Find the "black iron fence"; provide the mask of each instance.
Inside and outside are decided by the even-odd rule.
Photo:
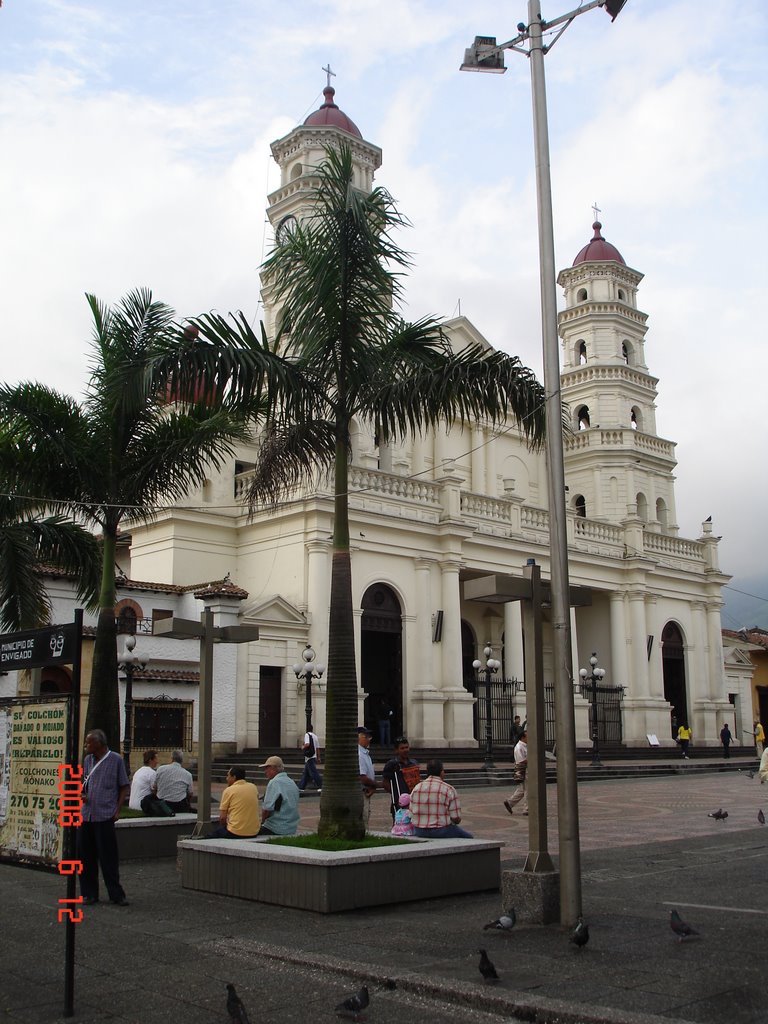
[[[133,704],[133,745],[135,750],[141,750],[154,748],[190,750],[192,746],[193,702],[174,698],[164,694],[157,697],[137,700]]]
[[[494,745],[509,745],[511,741],[511,728],[514,716],[518,714],[525,719],[525,683],[516,679],[505,680],[491,680],[490,687],[492,736]],[[486,735],[487,695],[485,678],[470,681],[467,687],[476,698],[473,714],[475,738],[482,744]]]
[[[576,691],[591,704],[596,696],[598,740],[602,744],[621,744],[623,740],[622,713],[621,704],[625,690],[623,686],[598,685],[593,689],[592,684],[577,682]],[[553,683],[546,683],[545,688],[545,745],[547,749],[553,749],[555,744],[555,708]],[[592,727],[592,719],[590,719],[590,731]]]

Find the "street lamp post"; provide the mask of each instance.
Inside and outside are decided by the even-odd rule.
[[[504,50],[511,49],[530,59],[536,173],[545,406],[549,518],[552,641],[556,729],[561,892],[560,903],[562,925],[574,924],[582,912],[580,851],[573,698],[573,670],[571,646],[563,436],[558,339],[554,240],[544,57],[576,17],[602,6],[614,21],[627,0],[590,0],[568,13],[546,22],[542,17],[540,0],[528,0],[528,24],[519,23],[517,37],[497,46],[495,37],[476,37],[473,47],[467,48],[461,70],[504,73]],[[545,45],[542,32],[556,29],[556,35]]]
[[[486,659],[484,668],[480,660],[473,660],[473,667],[478,675],[483,672],[485,676],[485,758],[484,769],[490,769],[496,768],[493,759],[493,749],[492,714],[493,706],[491,690],[492,675],[501,667],[501,662],[492,657],[493,651],[491,645],[486,645],[483,652]]]
[[[589,674],[585,668],[579,669],[579,675],[583,683],[591,685],[591,713],[592,767],[603,767],[599,754],[599,734],[597,708],[597,690],[598,684],[606,674],[605,670],[597,666],[597,656],[594,651],[589,662],[591,670]]]
[[[145,663],[141,661],[135,653],[136,639],[134,635],[128,635],[125,641],[124,649],[118,656],[118,664],[122,667],[125,678],[124,720],[123,757],[126,771],[129,777],[131,776],[130,757],[132,750],[133,729],[132,714],[133,696],[132,691],[134,671],[143,669]]]
[[[308,644],[302,652],[303,664],[295,664],[291,667],[297,679],[305,679],[305,709],[306,731],[310,733],[313,720],[312,695],[312,683],[315,679],[320,680],[325,672],[325,666],[321,664],[315,664],[316,651]]]

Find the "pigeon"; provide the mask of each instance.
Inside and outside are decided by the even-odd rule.
[[[754,779],[755,772],[754,770],[750,770],[747,774],[747,778],[751,780]]]
[[[762,809],[759,809],[757,817],[758,821],[761,825],[764,825],[766,821],[765,815]]]
[[[487,930],[492,929],[508,931],[512,930],[516,923],[516,914],[514,908],[510,908],[507,912],[503,914],[498,918],[483,926],[483,930]]]
[[[500,979],[493,964],[488,957],[486,950],[481,948],[478,951],[480,955],[479,970],[486,982],[492,984],[498,982]]]
[[[725,820],[728,816],[728,811],[723,811],[721,807],[718,811],[708,813],[708,816],[716,820]]]
[[[682,919],[676,909],[672,909],[670,913],[670,925],[673,931],[678,937],[678,941],[681,942],[686,938],[690,936],[700,934],[694,928]]]
[[[589,933],[588,926],[584,921],[582,917],[579,917],[576,925],[570,937],[570,941],[575,944],[578,948],[581,948],[587,944],[589,940]]]
[[[361,1012],[368,1007],[370,1002],[369,993],[367,986],[363,985],[358,992],[350,996],[338,1004],[335,1009],[338,1016],[357,1021],[365,1020],[365,1017],[361,1016]]]
[[[250,1024],[248,1015],[244,1005],[237,993],[233,984],[229,983],[226,986],[228,992],[226,1006],[232,1024]]]

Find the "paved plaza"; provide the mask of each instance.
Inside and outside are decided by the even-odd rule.
[[[333,1006],[366,982],[372,993],[368,1022],[411,1020],[421,1023],[518,1021],[625,1024],[683,1021],[717,1024],[759,1024],[768,1020],[768,829],[756,821],[760,806],[768,813],[768,788],[740,773],[590,783],[579,787],[584,911],[591,933],[589,945],[578,951],[560,927],[519,926],[507,934],[481,928],[501,911],[498,892],[397,904],[397,873],[392,874],[392,906],[325,915],[183,891],[174,860],[129,862],[122,869],[131,907],[94,906],[77,929],[75,1020],[79,1024],[177,1021],[198,1024],[227,1023],[225,983],[234,982],[252,1021],[315,1023],[337,1020]],[[65,893],[63,880],[52,874],[1,864],[2,964],[0,971],[0,1021],[50,1024],[63,1020],[62,967],[64,928],[56,922],[56,900]],[[463,792],[464,824],[478,836],[504,839],[503,867],[521,869],[527,847],[527,818],[507,815],[502,803],[507,790],[487,787]],[[669,911],[674,906],[701,934],[679,944],[668,926]],[[479,946],[485,946],[502,979],[493,987],[484,984],[477,968]],[[550,851],[557,860],[556,790],[548,787]],[[302,824],[310,827],[320,808],[312,795],[301,801]],[[386,797],[376,797],[372,827],[388,824]],[[724,823],[707,816],[720,806],[729,811]]]

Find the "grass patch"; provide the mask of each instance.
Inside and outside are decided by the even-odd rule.
[[[393,846],[407,844],[409,840],[396,837],[383,837],[367,835],[364,839],[357,841],[351,841],[334,838],[323,838],[314,833],[308,835],[276,837],[267,841],[271,845],[278,845],[329,852],[337,852]]]
[[[120,818],[142,818],[146,816],[142,810],[135,810],[130,808],[126,805],[123,805],[120,810]]]

